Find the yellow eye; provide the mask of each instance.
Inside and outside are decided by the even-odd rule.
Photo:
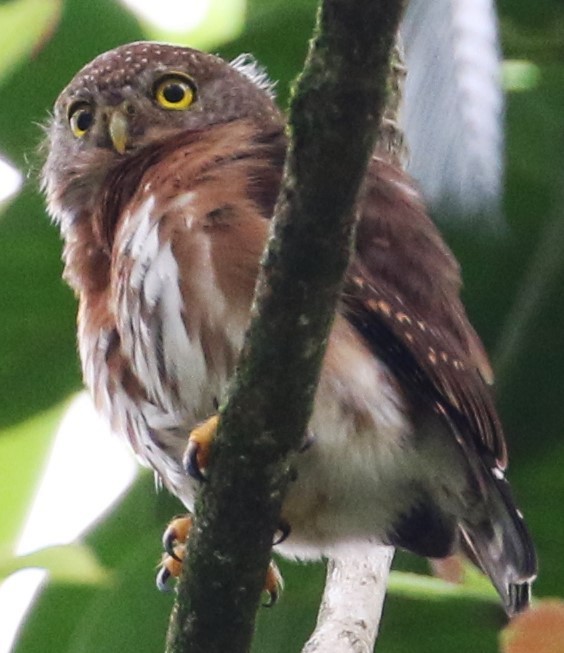
[[[154,88],[154,98],[161,107],[173,110],[183,110],[188,108],[194,101],[196,97],[195,86],[192,80],[187,76],[176,74],[171,74],[157,82]]]
[[[71,106],[68,114],[68,118],[71,130],[74,136],[78,138],[82,137],[88,130],[94,122],[94,114],[91,106],[85,102],[78,102]]]

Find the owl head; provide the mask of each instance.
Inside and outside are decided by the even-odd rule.
[[[81,70],[59,96],[56,102],[52,119],[47,127],[47,158],[43,171],[43,186],[46,192],[50,212],[63,229],[77,217],[73,212],[73,206],[88,211],[88,205],[98,200],[97,193],[108,173],[121,166],[126,166],[132,158],[186,132],[199,132],[213,125],[247,117],[263,126],[280,123],[280,116],[272,97],[272,87],[263,71],[247,57],[240,57],[229,63],[215,56],[189,48],[152,42],[137,42],[116,48],[99,56]]]

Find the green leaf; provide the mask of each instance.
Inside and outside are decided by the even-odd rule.
[[[34,49],[54,27],[58,19],[61,8],[61,0],[14,0],[0,6],[0,24],[2,28],[2,37],[0,41],[0,82],[12,72],[23,60],[31,55]]]
[[[163,650],[165,633],[174,594],[163,594],[155,588],[155,578],[161,547],[162,534],[168,520],[180,511],[178,502],[165,492],[155,493],[153,476],[149,473],[140,475],[126,495],[86,537],[87,544],[104,566],[111,571],[111,583],[102,585],[49,584],[36,603],[28,621],[23,625],[15,651],[19,653],[75,653],[108,652],[117,650],[147,653]]]
[[[70,544],[47,547],[26,555],[20,556],[7,555],[0,553],[0,577],[6,577],[19,570],[29,568],[41,568],[49,571],[51,581],[62,583],[97,585],[108,583],[111,577],[110,573],[100,564],[90,547],[83,544]]]
[[[2,481],[2,492],[0,492],[0,512],[2,516],[0,523],[0,544],[2,548],[13,550],[35,492],[40,472],[44,467],[46,455],[64,408],[62,405],[16,426],[0,431],[0,477]]]
[[[455,598],[473,599],[493,603],[499,603],[498,596],[487,579],[476,570],[468,568],[465,573],[465,582],[460,584],[448,582],[439,578],[414,573],[395,571],[389,575],[388,592],[413,599],[433,600],[448,600]]]
[[[507,92],[526,91],[533,89],[541,82],[541,75],[539,67],[530,61],[524,60],[508,60],[503,61],[502,73],[503,87]]]

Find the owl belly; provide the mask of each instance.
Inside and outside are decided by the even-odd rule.
[[[387,535],[398,514],[407,509],[412,498],[410,477],[413,473],[404,453],[413,436],[411,425],[406,417],[402,398],[388,381],[385,368],[374,358],[353,366],[345,366],[329,375],[323,374],[318,390],[310,427],[315,436],[313,444],[305,451],[295,456],[295,480],[290,485],[283,509],[283,517],[291,527],[291,535],[279,548],[284,555],[306,559],[329,555],[340,547],[369,541],[388,542]]]

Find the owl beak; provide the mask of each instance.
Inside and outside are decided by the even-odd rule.
[[[118,153],[122,155],[125,153],[128,139],[128,121],[126,115],[117,107],[110,115],[108,126],[108,130],[113,146]]]

